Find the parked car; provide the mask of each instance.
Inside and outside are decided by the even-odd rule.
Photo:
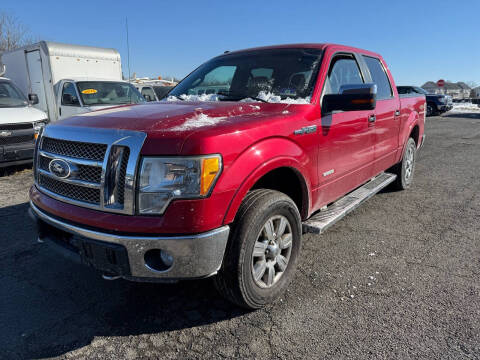
[[[388,184],[397,189],[407,189],[412,185],[416,152],[424,142],[425,100],[424,94],[400,98],[389,70],[381,56],[373,52],[340,45],[308,44],[257,48],[223,54],[201,65],[171,91],[167,101],[124,107],[77,116],[46,127],[38,143],[34,185],[30,189],[31,210],[37,222],[39,239],[98,269],[108,279],[122,278],[137,281],[172,281],[213,276],[219,292],[234,303],[247,308],[259,308],[277,299],[292,279],[300,256],[302,232],[320,233]],[[197,91],[208,83],[224,84],[228,90],[210,98],[216,101],[201,101]]]
[[[12,81],[2,76],[4,72],[0,68],[0,167],[23,164],[32,162],[33,158],[35,140],[41,128],[45,126],[48,120],[46,114],[32,106],[38,99],[35,94],[30,94],[31,102],[27,98]]]
[[[145,101],[132,84],[122,81],[121,61],[119,53],[113,49],[109,49],[42,41],[10,52],[4,52],[1,57],[2,62],[7,66],[7,76],[15,82],[24,93],[36,93],[39,101],[35,106],[39,109],[47,113],[50,121],[54,121],[82,113],[123,104],[141,103]]]
[[[425,90],[419,87],[413,86],[397,86],[398,93],[402,96],[403,95],[409,95],[418,96],[419,93],[425,95],[427,102],[427,116],[432,116],[436,115],[441,114],[450,110],[453,108],[453,102],[451,96],[440,94],[430,94]]]

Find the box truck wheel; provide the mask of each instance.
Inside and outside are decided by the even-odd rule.
[[[293,277],[301,245],[301,220],[299,212],[294,202],[286,195],[277,191],[266,189],[258,189],[248,193],[238,211],[232,230],[222,267],[214,281],[219,292],[226,298],[236,304],[245,308],[252,309],[260,308],[277,299],[284,291]]]

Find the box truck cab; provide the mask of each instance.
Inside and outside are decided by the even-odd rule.
[[[43,112],[33,107],[24,94],[7,78],[1,77],[3,73],[1,64],[0,67],[0,168],[6,166],[15,165],[32,162],[33,156],[35,139],[39,131],[47,123],[47,115]],[[33,95],[32,99],[37,99]]]
[[[118,51],[113,49],[65,44],[45,41],[40,42],[9,52],[3,53],[1,60],[7,67],[6,75],[16,83],[23,93],[33,93],[38,95],[38,102],[35,107],[47,113],[51,122],[74,115],[117,105],[145,102],[143,98],[132,85],[122,80],[121,60]]]

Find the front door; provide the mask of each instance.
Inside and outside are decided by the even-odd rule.
[[[394,165],[396,158],[399,145],[399,133],[401,120],[400,117],[400,106],[399,99],[395,96],[384,66],[379,59],[367,56],[362,56],[370,73],[372,80],[377,86],[377,98],[375,114],[376,118],[374,123],[375,133],[375,145],[374,176]]]
[[[373,109],[366,111],[345,111],[322,114],[318,166],[318,172],[320,189],[319,194],[321,205],[325,205],[352,190],[368,180],[373,176],[374,142],[374,128],[368,120],[374,113]],[[342,53],[332,56],[324,86],[323,94],[338,94],[342,85],[360,84],[365,82],[358,63],[354,55]]]

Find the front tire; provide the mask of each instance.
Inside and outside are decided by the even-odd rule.
[[[397,175],[396,180],[391,185],[397,190],[404,190],[408,189],[411,185],[413,181],[413,177],[414,173],[416,156],[416,144],[413,138],[409,138],[405,147],[404,153],[402,159],[402,161],[393,167],[391,172]]]
[[[297,260],[301,246],[301,220],[299,212],[294,202],[286,195],[277,191],[266,189],[258,189],[249,192],[242,203],[234,223],[222,266],[214,281],[217,290],[228,300],[242,307],[249,309],[258,309],[276,300],[285,291],[295,272]]]

